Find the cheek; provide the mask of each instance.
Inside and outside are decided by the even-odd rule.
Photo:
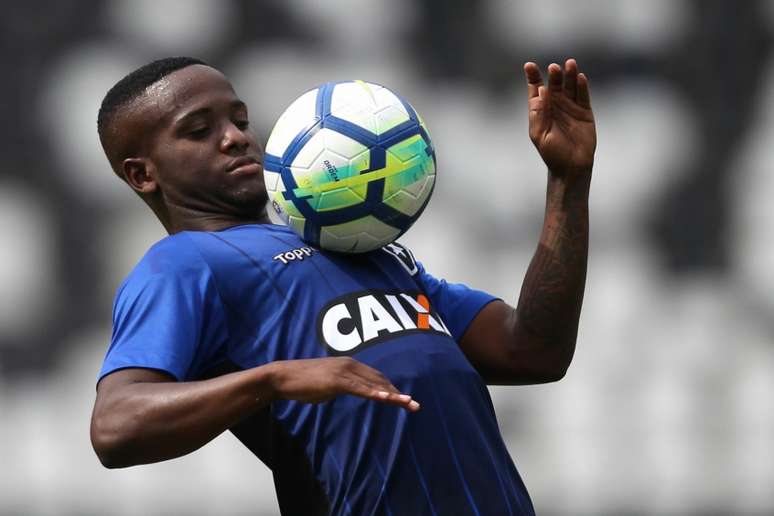
[[[255,134],[252,129],[245,132],[250,142],[250,146],[255,149],[262,155],[264,150],[263,145],[261,141]]]
[[[158,158],[160,182],[163,187],[176,189],[199,185],[206,181],[213,176],[212,156],[202,146],[186,145],[170,146],[166,148],[162,148]]]

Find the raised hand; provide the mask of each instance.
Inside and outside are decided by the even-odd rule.
[[[561,177],[589,176],[593,164],[596,141],[595,123],[590,101],[588,78],[583,73],[579,73],[575,59],[567,59],[563,70],[560,65],[553,63],[547,68],[548,86],[544,85],[539,67],[531,61],[523,65],[527,82],[529,118],[529,136],[552,174]]]
[[[413,412],[418,411],[421,405],[406,394],[401,394],[389,380],[378,371],[358,361],[348,357],[329,357],[325,358],[278,361],[269,365],[273,369],[271,374],[274,397],[282,399],[290,399],[313,403],[326,401],[343,394],[349,394],[402,407]]]

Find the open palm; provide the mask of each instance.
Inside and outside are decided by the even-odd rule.
[[[524,65],[524,70],[527,81],[529,118],[529,136],[552,174],[560,176],[589,174],[593,163],[596,144],[596,135],[594,118],[590,102],[588,79],[583,73],[579,73],[576,61],[568,58],[563,69],[560,65],[553,63],[547,68],[548,86],[544,85],[540,70],[535,63],[529,62]]]

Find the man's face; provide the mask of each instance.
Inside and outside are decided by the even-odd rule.
[[[259,218],[264,213],[267,196],[263,182],[263,151],[249,127],[247,107],[237,96],[228,80],[215,69],[202,65],[192,65],[172,73],[149,87],[141,109],[151,130],[146,138],[146,150],[155,172],[155,178],[166,208],[199,215],[225,215],[248,219]]]

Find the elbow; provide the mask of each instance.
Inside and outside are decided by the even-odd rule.
[[[113,454],[108,450],[103,450],[105,449],[98,450],[95,448],[96,453],[99,460],[103,467],[107,469],[117,469],[124,468],[130,466],[130,464],[126,464],[119,460],[115,454]]]
[[[114,469],[123,467],[124,465],[120,459],[121,455],[120,451],[121,447],[120,443],[114,435],[97,427],[93,424],[91,431],[91,440],[92,446],[101,464],[108,469]]]
[[[554,357],[547,365],[544,372],[545,378],[545,383],[557,382],[561,380],[566,376],[573,358],[574,350],[574,346],[570,346],[569,350],[565,349],[560,355]]]
[[[132,456],[128,451],[131,446],[131,432],[118,430],[122,427],[114,421],[111,421],[109,417],[99,417],[95,415],[92,419],[90,434],[91,442],[93,448],[101,464],[108,469],[115,469],[128,467],[134,465],[128,458]]]
[[[565,378],[573,358],[574,350],[574,346],[557,346],[549,348],[551,352],[546,354],[542,359],[536,361],[536,369],[534,373],[540,383],[550,383],[557,382]]]
[[[116,461],[108,454],[104,452],[97,452],[97,455],[103,467],[107,469],[118,469],[126,466],[122,465],[120,462]]]
[[[527,361],[523,360],[516,360],[510,368],[493,371],[487,371],[482,374],[490,384],[511,385],[524,385],[543,384],[557,382],[561,380],[566,376],[570,363],[570,359],[559,359],[555,357],[539,356]]]
[[[544,384],[557,382],[561,380],[566,376],[567,368],[556,365],[548,365],[538,368],[533,368],[530,370],[521,374],[517,377],[518,381],[512,383],[529,384]]]
[[[558,364],[546,369],[542,373],[542,383],[550,383],[557,382],[563,379],[566,375],[568,370],[569,364],[565,365]]]

